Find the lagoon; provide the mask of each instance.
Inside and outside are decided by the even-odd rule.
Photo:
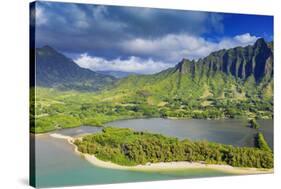
[[[123,170],[118,170],[102,168],[92,165],[82,157],[74,153],[73,147],[66,140],[50,137],[48,133],[43,135],[35,136],[35,146],[36,150],[35,155],[36,161],[36,182],[38,187],[46,187],[95,184],[104,184],[128,182],[163,180],[205,177],[234,175],[229,173],[221,171],[206,169],[191,169],[176,171],[163,171],[147,172]],[[245,126],[244,121],[240,120],[172,120],[157,118],[151,119],[142,119],[115,121],[107,124],[107,126],[132,128],[132,129],[157,133],[177,137],[180,139],[187,138],[194,140],[207,140],[240,146],[253,146],[253,136],[256,131]],[[93,133],[100,132],[102,128],[98,127],[82,126],[80,127],[60,130],[54,132],[69,136],[78,136],[87,133]],[[261,121],[261,130],[264,134],[267,141],[272,148],[273,145],[272,138],[273,128],[273,124],[272,120]]]
[[[251,128],[247,127],[247,120],[232,119],[218,120],[189,119],[185,120],[181,119],[174,119],[152,118],[149,119],[141,119],[123,120],[111,122],[106,124],[107,126],[127,128],[131,128],[138,131],[145,131],[153,133],[157,133],[181,139],[187,138],[193,140],[206,140],[226,144],[230,144],[236,146],[243,146],[254,147],[254,138],[257,132],[256,130]],[[273,120],[257,120],[261,127],[259,130],[263,133],[266,140],[271,148],[273,147]]]

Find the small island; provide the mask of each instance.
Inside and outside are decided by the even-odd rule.
[[[211,168],[244,174],[255,173],[268,173],[272,172],[273,164],[273,154],[270,148],[248,147],[235,147],[231,145],[227,145],[205,141],[178,140],[177,138],[167,137],[160,134],[155,134],[144,132],[133,131],[132,129],[106,127],[99,133],[87,135],[79,138],[68,140],[76,146],[76,151],[88,160],[96,165],[108,168],[140,170],[176,169],[193,168]],[[264,139],[258,143],[266,145]],[[256,140],[263,138],[260,133]]]

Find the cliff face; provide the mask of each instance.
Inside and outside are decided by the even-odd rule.
[[[55,87],[62,89],[89,90],[99,90],[106,87],[115,91],[136,91],[143,90],[155,95],[158,99],[165,96],[169,98],[180,97],[188,99],[215,98],[219,99],[224,98],[242,99],[249,98],[261,98],[269,100],[273,100],[273,43],[267,43],[262,39],[258,39],[254,45],[250,45],[246,47],[238,47],[226,50],[225,49],[214,52],[206,57],[196,61],[192,60],[184,59],[174,67],[151,75],[132,75],[116,81],[114,77],[95,72],[80,67],[70,59],[59,53],[50,47],[46,47],[36,50],[36,86]]]
[[[211,77],[215,75],[216,73],[221,72],[227,75],[232,76],[243,81],[247,80],[252,75],[255,79],[256,83],[259,83],[263,81],[267,82],[271,80],[273,76],[273,54],[272,45],[268,44],[262,39],[258,39],[254,45],[245,47],[238,47],[227,50],[223,50],[217,51],[212,53],[208,56],[195,62],[190,60],[184,59],[176,66],[176,70],[183,74],[190,74],[193,78],[197,75],[202,77],[204,76]]]
[[[183,99],[203,99],[205,98],[222,99],[226,98],[235,100],[248,99],[262,99],[272,101],[273,99],[273,43],[268,44],[262,39],[258,39],[254,45],[250,45],[246,47],[238,47],[226,50],[225,49],[214,52],[208,56],[197,61],[185,59],[182,59],[176,66],[152,75],[134,76],[130,76],[119,81],[118,82],[115,89],[135,91],[133,90],[143,90],[148,91],[159,99],[165,96],[170,99],[179,97]]]

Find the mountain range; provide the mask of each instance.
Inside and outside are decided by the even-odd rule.
[[[273,43],[266,43],[264,39],[261,38],[256,41],[254,45],[250,45],[245,47],[239,47],[220,50],[212,53],[206,57],[195,61],[193,60],[183,59],[174,67],[152,75],[142,76],[130,76],[118,81],[115,85],[115,90],[119,90],[134,89],[139,90],[151,96],[158,96],[158,98],[166,97],[167,98],[179,98],[188,100],[192,99],[209,98],[229,98],[242,99],[255,97],[270,100],[273,98]]]
[[[80,67],[67,57],[48,46],[36,49],[36,86],[55,87],[60,89],[93,90],[107,89],[115,92],[126,91],[129,93],[136,92],[140,92],[152,96],[173,98],[178,97],[186,99],[211,98],[222,98],[226,97],[244,99],[242,98],[253,97],[268,99],[273,99],[273,42],[267,43],[262,37],[253,44],[245,47],[237,47],[229,49],[224,49],[214,52],[207,56],[196,61],[183,58],[176,66],[152,75],[134,75],[128,74],[128,76],[121,74],[121,80],[114,77],[106,72],[96,72]]]

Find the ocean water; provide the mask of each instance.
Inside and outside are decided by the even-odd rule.
[[[51,138],[48,133],[40,136],[35,136],[35,145],[36,187],[45,187],[66,186],[98,184],[105,184],[129,182],[164,180],[207,177],[228,176],[232,174],[221,171],[206,169],[190,169],[174,171],[162,171],[148,172],[136,171],[118,170],[102,168],[92,165],[82,157],[75,153],[72,146],[63,139]],[[202,140],[204,139],[212,141],[241,146],[252,146],[252,135],[257,131],[246,127],[244,122],[240,120],[226,120],[222,121],[200,120],[170,120],[154,118],[155,119],[143,119],[116,121],[107,124],[116,127],[129,127],[138,130],[146,131],[163,134],[176,137],[182,139],[187,137],[193,140]],[[102,128],[86,126],[82,126],[77,128],[65,129],[55,132],[70,136],[78,136],[82,134],[100,132]],[[271,146],[274,146],[270,142],[273,138],[273,124],[271,120],[259,122],[262,124],[261,130],[264,134],[266,139]]]

